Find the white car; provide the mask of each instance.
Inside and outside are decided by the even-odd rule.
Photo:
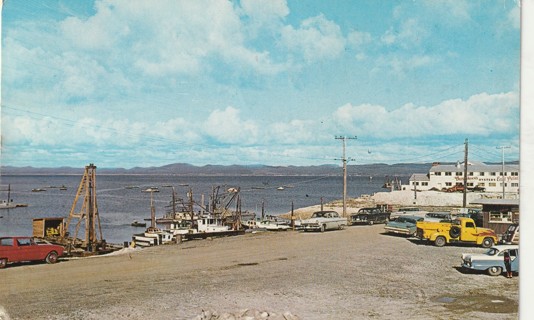
[[[497,245],[490,248],[486,253],[480,254],[462,254],[462,267],[469,270],[487,271],[489,275],[494,276],[500,275],[505,270],[504,259],[504,253],[508,252],[511,259],[511,272],[519,272],[519,245]]]
[[[319,231],[324,232],[325,230],[329,230],[342,229],[348,225],[348,221],[347,218],[340,217],[336,211],[317,211],[312,214],[311,218],[301,221],[301,228],[305,231]]]

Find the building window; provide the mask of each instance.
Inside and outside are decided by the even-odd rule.
[[[470,176],[474,176],[474,172],[469,172],[468,175]]]
[[[484,176],[485,174],[485,172],[480,172],[479,174],[480,176]]]
[[[489,185],[489,187],[496,187],[496,183],[492,182],[494,183],[490,182]]]
[[[436,177],[437,176],[441,176],[441,172],[435,172]]]
[[[452,176],[452,172],[445,172],[445,176]]]
[[[511,186],[514,187],[519,187],[519,184],[517,183],[512,183]]]
[[[489,213],[489,222],[492,223],[512,223],[512,212],[493,212],[493,211]]]
[[[511,172],[511,176],[518,176],[518,172]]]
[[[461,176],[464,174],[461,172],[456,172],[456,176]]]
[[[424,186],[428,186],[428,182],[422,182],[421,185]]]
[[[478,183],[478,186],[483,187],[485,186],[485,183]]]
[[[474,185],[474,183],[467,183],[468,188],[469,187],[473,187]]]
[[[491,172],[490,175],[492,176],[496,176],[496,172]]]
[[[452,183],[451,182],[447,182],[444,184],[448,187],[451,187],[452,185]]]
[[[456,186],[462,186],[463,184],[464,183],[458,182],[457,181]]]

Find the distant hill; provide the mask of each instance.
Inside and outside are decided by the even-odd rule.
[[[158,175],[182,175],[186,176],[191,175],[216,176],[266,176],[273,175],[292,176],[315,175],[327,175],[338,176],[342,175],[342,168],[338,165],[300,166],[277,166],[255,165],[215,165],[195,166],[190,164],[180,163],[176,163],[157,167],[136,167],[128,169],[120,168],[97,168],[97,174],[121,174]],[[353,165],[347,165],[347,175],[376,176],[410,175],[413,173],[426,173],[432,165],[431,163],[421,164],[395,164],[391,165],[379,163],[377,164]],[[24,167],[2,166],[0,169],[0,175],[80,175],[84,173],[84,168],[61,167],[55,168],[42,168]]]

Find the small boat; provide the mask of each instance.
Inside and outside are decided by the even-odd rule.
[[[144,192],[159,192],[159,189],[156,187],[151,187],[147,188],[141,191]]]
[[[63,191],[67,190],[67,187],[63,185],[64,186],[59,187],[59,190]]]
[[[33,191],[31,192],[43,192],[47,190],[45,189],[39,188],[35,188],[31,190]]]
[[[283,186],[281,186],[276,189],[281,191],[285,189]]]
[[[147,223],[146,225],[146,222],[140,222],[136,220],[134,220],[131,224],[131,226],[136,227],[146,227]]]
[[[124,188],[129,189],[139,188],[139,186],[131,185],[129,185]]]

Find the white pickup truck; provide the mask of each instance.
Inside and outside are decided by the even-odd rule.
[[[311,218],[301,221],[301,228],[305,231],[319,231],[323,232],[326,230],[331,230],[342,229],[348,225],[348,221],[347,218],[340,217],[336,211],[317,211],[312,214]]]

